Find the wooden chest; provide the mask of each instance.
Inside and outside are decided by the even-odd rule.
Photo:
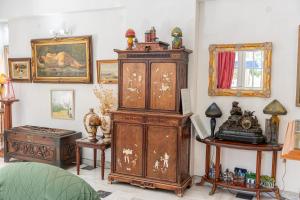
[[[160,112],[181,113],[180,98],[180,90],[187,87],[188,60],[188,56],[191,51],[186,49],[176,49],[178,50],[146,51],[139,51],[135,50],[131,51],[114,50],[118,53],[119,67],[119,110],[126,110],[149,111]]]
[[[178,196],[182,196],[185,189],[191,185],[192,181],[189,171],[190,149],[190,122],[189,115],[168,114],[141,112],[115,111],[113,115],[112,161],[111,172],[109,176],[109,181],[118,181],[125,182],[142,187],[149,188],[160,188],[175,191]]]
[[[48,128],[43,127],[31,126],[21,126],[10,129],[4,131],[4,161],[7,162],[12,158],[14,158],[22,160],[40,162],[55,165],[61,167],[71,164],[75,162],[75,140],[82,137],[82,133],[68,130]]]

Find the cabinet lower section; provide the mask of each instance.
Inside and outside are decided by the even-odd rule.
[[[147,179],[149,178],[143,178],[133,177],[128,175],[124,175],[113,173],[112,173],[108,176],[108,180],[111,185],[114,181],[116,181],[126,183],[143,188],[152,189],[162,189],[167,190],[174,191],[177,196],[182,197],[184,192],[186,189],[191,187],[192,185],[192,179],[193,178],[189,177],[180,184],[173,183],[167,183],[162,181]]]
[[[112,142],[112,159],[111,173],[109,176],[109,181],[118,181],[125,182],[145,188],[158,188],[162,189],[173,190],[180,196],[184,190],[191,184],[191,178],[189,174],[190,148],[190,122],[189,115],[184,115],[138,112],[131,112],[117,111],[112,114],[113,123]]]

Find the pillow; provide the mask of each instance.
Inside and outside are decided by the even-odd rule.
[[[99,197],[95,190],[87,183],[82,179],[71,173],[67,171],[54,166],[38,163],[25,162],[23,163],[16,163],[10,164],[0,169],[0,200],[99,200]]]

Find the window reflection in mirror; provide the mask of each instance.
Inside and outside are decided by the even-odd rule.
[[[211,45],[210,46],[210,61],[209,92],[210,96],[259,96],[268,97],[270,94],[270,78],[271,56],[271,51],[272,47],[271,43],[256,43],[254,44]]]
[[[263,83],[263,51],[236,51],[235,54],[235,58],[233,76],[231,84],[231,88],[233,89],[238,88],[262,89]]]

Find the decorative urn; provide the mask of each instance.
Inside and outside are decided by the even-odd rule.
[[[100,117],[95,113],[93,108],[90,108],[89,114],[88,112],[84,117],[83,122],[84,122],[84,126],[88,134],[89,140],[92,142],[96,142],[99,140],[96,137],[98,127],[102,124],[101,121]]]
[[[132,50],[134,42],[135,35],[135,31],[132,29],[128,29],[125,34],[125,36],[127,39],[127,50]]]
[[[178,49],[182,48],[182,32],[180,28],[178,27],[176,27],[172,30],[171,35],[173,38],[172,45],[172,49]]]

